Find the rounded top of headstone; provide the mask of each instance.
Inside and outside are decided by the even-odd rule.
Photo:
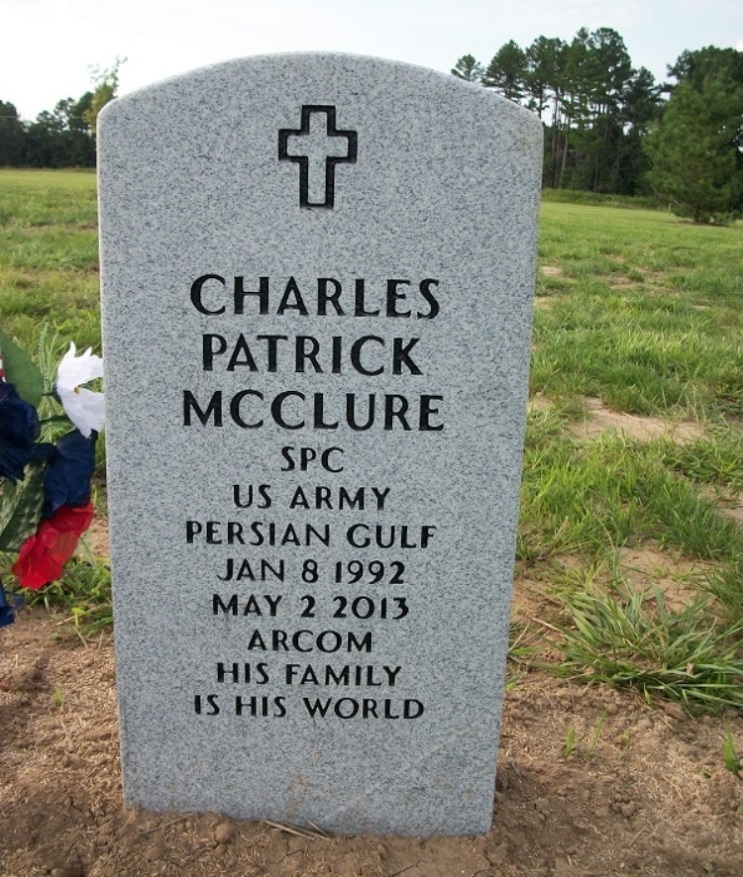
[[[373,99],[380,81],[398,84],[402,77],[421,90],[420,99],[425,101],[428,89],[470,94],[472,99],[498,103],[502,112],[524,120],[523,124],[530,125],[541,130],[541,122],[532,112],[476,83],[468,82],[446,73],[412,63],[350,53],[317,51],[255,55],[233,59],[201,67],[161,80],[119,97],[104,107],[99,117],[104,119],[116,107],[132,102],[146,101],[155,95],[180,93],[199,88],[207,88],[210,82],[216,86],[229,82],[238,87],[242,84],[247,88],[280,83],[285,91],[295,87],[303,88],[314,81],[335,83],[338,89],[346,87],[355,81],[362,95],[366,84],[369,99]]]

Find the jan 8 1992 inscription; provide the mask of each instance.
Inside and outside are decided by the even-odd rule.
[[[125,97],[103,111],[99,130],[104,347],[109,418],[107,447],[117,668],[126,799],[153,809],[214,810],[240,817],[277,819],[335,830],[421,834],[478,832],[490,823],[505,659],[524,423],[541,147],[538,122],[507,102],[431,71],[350,55],[302,55],[246,59],[188,74]]]

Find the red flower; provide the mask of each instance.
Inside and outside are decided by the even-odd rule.
[[[21,547],[18,558],[11,570],[17,577],[22,587],[38,590],[48,583],[61,577],[64,565],[71,557],[82,534],[89,528],[94,514],[92,501],[85,506],[78,507],[62,506],[50,517],[41,520],[35,534],[29,537]]]

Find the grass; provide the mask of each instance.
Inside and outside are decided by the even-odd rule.
[[[731,771],[732,773],[737,774],[741,771],[742,764],[737,750],[734,735],[729,729],[726,733],[722,751],[723,755],[723,762],[727,770]]]
[[[631,209],[659,209],[663,206],[654,197],[645,197],[618,195],[608,195],[585,191],[558,189],[545,189],[542,193],[542,203],[568,203],[586,205],[593,205],[630,208]]]
[[[574,726],[570,726],[567,731],[563,747],[563,754],[566,759],[570,757],[574,750],[576,745],[576,734]]]
[[[57,170],[4,168],[0,167],[0,185],[3,189],[8,188],[20,187],[26,190],[31,189],[40,189],[45,191],[48,196],[63,190],[76,189],[83,190],[87,192],[95,191],[95,170],[88,168]]]
[[[669,453],[667,442],[642,443],[629,441],[620,435],[608,435],[591,442],[570,441],[561,433],[553,433],[554,428],[541,414],[530,419],[525,454],[522,496],[522,520],[517,543],[517,556],[524,561],[533,562],[568,553],[600,559],[618,548],[653,540],[693,557],[733,563],[743,552],[743,531],[720,512],[713,500],[704,495],[691,481],[678,477],[673,467],[666,464]]]
[[[84,560],[76,558],[67,565],[63,579],[48,585],[40,591],[24,591],[25,604],[29,606],[44,605],[47,609],[57,611],[72,624],[85,640],[111,625],[112,620],[110,567],[106,561],[90,557]]]
[[[641,201],[547,192],[542,203],[539,261],[544,270],[538,273],[530,391],[535,404],[528,420],[517,558],[549,598],[563,605],[563,651],[554,669],[576,677],[611,682],[634,666],[634,687],[714,710],[737,696],[735,672],[743,640],[743,529],[724,512],[743,487],[743,224],[714,228],[693,226]],[[60,357],[69,340],[100,350],[95,175],[89,172],[0,170],[0,325],[28,349],[35,350],[44,323]],[[699,565],[698,583],[704,590],[694,608],[676,615],[650,602],[617,572],[619,552],[649,545]],[[691,419],[702,427],[700,437],[681,445],[668,438],[640,442],[612,433],[593,440],[577,439],[569,427],[586,417],[586,398],[595,396],[616,412],[659,417],[671,422]],[[109,576],[106,564],[92,560],[72,563],[64,581],[31,598],[61,607],[84,630],[94,630],[110,620]],[[511,650],[524,666],[533,658],[534,643],[519,635]],[[704,681],[684,671],[704,652],[713,671]],[[619,658],[618,640],[624,643],[620,670],[605,666],[607,642]],[[660,660],[672,643],[673,662]],[[0,573],[6,578],[8,557],[0,560]]]
[[[682,446],[668,441],[662,449],[662,459],[664,464],[697,484],[725,488],[735,492],[743,491],[743,431],[727,422],[710,425],[711,439],[699,439]]]
[[[563,745],[563,755],[567,760],[572,755],[578,752],[579,747],[581,747],[581,754],[589,758],[593,758],[596,754],[596,750],[600,739],[601,733],[606,722],[606,715],[600,715],[589,735],[579,738],[575,729],[572,725],[568,727]]]
[[[556,647],[562,654],[559,673],[575,681],[636,688],[645,696],[660,695],[680,702],[691,711],[718,712],[726,707],[743,708],[743,657],[739,654],[743,623],[723,624],[716,621],[710,609],[710,597],[701,597],[677,613],[668,610],[661,592],[656,589],[650,599],[637,591],[621,592],[615,596],[600,593],[582,592],[568,596],[565,602],[572,625],[564,629]]]
[[[543,200],[540,263],[549,269],[538,277],[530,393],[542,400],[528,420],[518,555],[548,592],[566,601],[567,621],[554,671],[579,679],[629,686],[714,712],[743,700],[743,528],[724,514],[725,500],[743,491],[743,224],[724,229],[696,228],[659,211],[613,209]],[[707,593],[680,614],[669,613],[661,603],[649,609],[641,592],[628,590],[620,598],[613,589],[618,551],[650,544],[700,562],[699,582]],[[587,442],[572,437],[568,426],[584,416],[583,399],[596,396],[613,411],[699,422],[706,435],[681,445],[668,438],[640,442],[612,433]],[[572,561],[569,571],[559,573],[562,558]],[[709,628],[711,611],[722,617]]]
[[[0,319],[4,328],[28,349],[34,350],[42,326],[47,323],[63,337],[74,338],[79,347],[89,346],[100,347],[96,176],[89,172],[10,170],[0,170]]]
[[[740,342],[743,326],[741,257],[743,224],[723,229],[697,228],[657,211],[612,209],[545,202],[542,207],[541,262],[559,275],[538,277],[538,300],[549,300],[549,307],[536,307],[531,389],[553,398],[575,399],[581,396],[597,396],[619,410],[641,414],[679,414],[699,419],[743,416],[743,348]]]

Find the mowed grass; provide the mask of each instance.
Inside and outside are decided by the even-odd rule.
[[[569,404],[586,395],[599,397],[616,409],[633,413],[708,418],[743,416],[743,348],[740,341],[743,330],[743,224],[720,229],[695,226],[662,212],[547,203],[543,204],[539,260],[548,272],[539,274],[532,368],[532,390]]]
[[[584,550],[595,556],[601,551],[651,539],[695,556],[731,560],[743,547],[741,530],[720,512],[707,487],[739,493],[743,485],[743,224],[714,229],[694,226],[662,212],[547,203],[543,205],[530,393],[539,402],[529,424],[521,538],[523,556]],[[696,422],[703,437],[682,446],[669,439],[641,442],[610,434],[588,443],[569,438],[566,425],[585,416],[585,397],[599,398],[614,411]]]
[[[717,590],[734,616],[743,616],[743,582],[733,585],[740,572],[743,536],[740,525],[724,514],[724,499],[735,500],[743,485],[743,223],[724,228],[698,227],[660,211],[620,209],[547,202],[543,204],[530,394],[536,402],[528,426],[519,551],[525,562],[544,562],[569,552],[594,566],[623,547],[653,542],[699,560],[714,560],[727,585]],[[569,424],[586,417],[585,398],[596,397],[614,411],[665,418],[670,426],[683,420],[699,424],[701,437],[681,445],[668,436],[642,442],[611,432],[589,442],[570,438]]]
[[[94,173],[82,171],[41,171],[0,169],[0,319],[4,328],[33,351],[44,323],[64,338],[74,339],[78,345],[100,347],[100,340],[96,181]]]
[[[694,226],[663,212],[543,202],[530,390],[532,401],[526,440],[518,555],[525,573],[563,606],[564,636],[553,644],[562,658],[557,669],[577,680],[635,686],[646,696],[659,694],[680,700],[690,709],[716,710],[743,704],[743,523],[728,513],[742,504],[743,469],[743,223],[719,229]],[[690,585],[708,593],[675,612],[666,609],[659,591],[643,592],[619,565],[624,551],[662,551],[675,574],[679,592]],[[575,427],[590,416],[589,397],[632,426],[652,417],[668,424],[668,433],[638,440],[616,428],[585,439]],[[696,437],[682,441],[674,437],[673,426],[693,425]],[[668,568],[656,570],[656,584],[668,585]]]
[[[743,472],[743,223],[723,228],[698,227],[660,211],[546,201],[542,208],[530,395],[532,404],[527,427],[518,551],[519,568],[564,608],[554,620],[592,644],[582,651],[567,634],[561,669],[583,679],[597,675],[577,668],[581,656],[610,651],[626,617],[641,618],[658,637],[673,636],[673,668],[685,666],[682,643],[689,641],[689,667],[700,653],[698,633],[714,625],[712,652],[718,648],[726,697],[698,698],[705,709],[743,701],[743,681],[738,674],[743,604],[743,525],[726,513],[740,502]],[[0,325],[33,351],[45,323],[59,334],[60,354],[69,340],[100,350],[95,178],[91,173],[0,171]],[[708,594],[677,615],[642,597],[619,565],[620,552],[645,546],[699,567],[693,583]],[[670,434],[640,441],[615,430],[585,439],[574,428],[590,416],[588,398],[598,399],[612,412],[638,418],[653,416],[672,425],[687,421],[697,425],[696,437],[681,444]],[[612,676],[611,662],[602,667],[601,680],[656,691],[644,679],[672,679],[677,670],[654,666],[664,652],[655,645],[644,653],[642,636],[628,645],[642,671],[633,677],[624,654],[621,671]],[[674,695],[689,703],[688,691],[702,690],[707,683],[696,676]],[[73,614],[94,620],[91,607],[70,596]],[[80,594],[80,571],[74,571],[67,593]],[[104,602],[98,572],[89,575]],[[57,586],[54,599],[62,599],[66,589]]]

